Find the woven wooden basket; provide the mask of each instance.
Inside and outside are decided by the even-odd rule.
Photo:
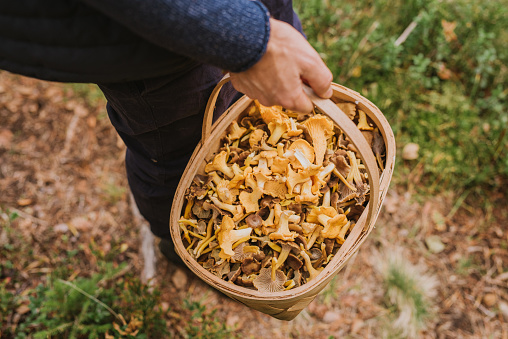
[[[196,148],[181,179],[175,195],[171,211],[170,228],[176,251],[191,271],[211,286],[232,298],[252,308],[281,320],[291,320],[299,314],[344,266],[349,258],[356,252],[373,228],[389,185],[392,176],[395,157],[395,140],[391,128],[380,110],[373,104],[358,93],[338,84],[333,84],[333,100],[352,102],[365,112],[378,128],[384,139],[386,150],[385,168],[380,176],[374,155],[366,140],[353,122],[332,101],[319,98],[307,87],[306,92],[316,106],[344,131],[356,148],[366,167],[370,186],[370,199],[368,205],[347,238],[331,261],[325,267],[318,277],[299,287],[286,291],[274,293],[264,293],[239,286],[223,280],[213,275],[196,262],[185,249],[180,235],[181,231],[178,223],[184,203],[185,192],[196,174],[204,174],[204,167],[220,147],[220,140],[233,120],[237,119],[253,101],[245,95],[234,104],[212,125],[214,106],[221,87],[230,79],[227,75],[218,84],[212,93],[205,112],[201,142]]]

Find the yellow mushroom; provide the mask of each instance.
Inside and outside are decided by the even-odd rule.
[[[269,235],[270,240],[277,240],[294,241],[294,240],[298,234],[289,230],[288,222],[290,214],[291,216],[295,212],[290,210],[286,210],[281,212],[277,228],[277,230]]]
[[[221,251],[219,255],[221,259],[228,259],[235,254],[232,247],[235,242],[246,237],[250,236],[252,228],[248,227],[240,230],[234,230],[235,224],[233,219],[227,216],[224,216],[217,233],[217,238]]]
[[[273,107],[267,107],[260,104],[260,113],[263,120],[268,126],[270,132],[270,136],[267,141],[267,143],[272,145],[276,145],[279,140],[284,133],[290,128],[290,123],[287,115],[282,112],[282,110],[275,106]]]
[[[232,140],[236,140],[241,138],[242,136],[247,130],[246,128],[242,127],[239,126],[237,121],[235,119],[230,126],[230,132],[228,136],[229,139]]]
[[[246,191],[242,191],[239,196],[239,198],[240,202],[245,209],[246,214],[247,213],[253,213],[258,211],[259,210],[259,206],[258,202],[259,200],[262,196],[262,191],[259,187],[255,186],[252,190],[251,194]]]
[[[347,218],[345,214],[338,214],[332,218],[323,214],[318,216],[318,220],[325,228],[321,231],[321,235],[325,238],[334,239],[338,238],[340,232],[342,227],[346,225],[348,222]]]
[[[293,118],[289,118],[289,128],[287,132],[287,134],[290,138],[291,137],[299,136],[303,131],[302,129],[298,129],[295,122]]]
[[[319,195],[314,195],[312,192],[312,180],[309,179],[309,180],[303,183],[301,189],[300,194],[296,196],[295,201],[298,203],[309,202],[313,204],[317,204],[319,200]]]
[[[298,184],[306,182],[312,175],[319,173],[320,167],[318,166],[312,166],[307,169],[303,169],[296,172],[292,170],[290,165],[288,165],[287,168],[286,184],[288,188],[288,192],[289,194],[293,193],[294,186]]]
[[[356,114],[356,105],[353,103],[337,103],[336,106],[340,109],[352,120],[355,118]]]
[[[314,149],[306,140],[302,139],[298,139],[291,144],[288,149],[289,151],[293,151],[293,157],[289,157],[290,162],[294,169],[304,168],[308,168],[315,160]],[[294,158],[296,161],[290,161]],[[298,150],[300,153],[295,152]]]
[[[323,269],[322,267],[318,269],[315,269],[312,265],[310,257],[308,255],[305,250],[302,249],[300,253],[300,255],[304,258],[305,262],[305,265],[307,270],[310,275],[310,276],[307,280],[307,282],[312,280],[316,278]]]
[[[205,171],[206,173],[214,171],[219,171],[229,178],[233,178],[234,177],[234,173],[232,169],[231,168],[227,166],[227,152],[225,151],[221,151],[220,153],[215,156],[212,162],[207,164],[205,167]]]
[[[312,139],[315,155],[315,163],[320,166],[322,165],[327,147],[327,139],[331,137],[334,133],[333,132],[334,126],[332,121],[331,121],[323,115],[315,115],[310,118],[306,120],[303,124],[307,129]]]
[[[366,115],[362,110],[358,110],[359,116],[357,127],[360,130],[368,131],[374,129],[374,127],[370,126],[368,123]]]
[[[227,204],[222,202],[216,197],[212,196],[213,197],[210,197],[211,201],[219,208],[223,210],[227,211],[233,214],[233,220],[236,221],[240,220],[243,216],[244,215],[243,211],[243,207],[241,205],[237,205]]]

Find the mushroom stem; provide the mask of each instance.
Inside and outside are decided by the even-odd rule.
[[[285,290],[289,290],[293,288],[296,284],[294,280],[293,279],[286,282],[287,286],[286,285]]]
[[[274,281],[275,281],[276,277],[277,263],[278,260],[274,257],[272,257],[271,270],[271,280]]]
[[[194,199],[190,198],[192,199],[187,200],[187,202],[184,214],[184,218],[186,219],[190,219],[191,213],[192,208],[194,203]]]
[[[198,258],[201,254],[201,253],[206,247],[212,241],[216,239],[216,235],[213,236],[203,242],[199,248],[195,252],[195,257]]]
[[[320,225],[316,226],[312,234],[311,235],[307,244],[307,248],[305,249],[309,250],[312,246],[318,237],[320,235],[321,231],[324,227]]]
[[[311,260],[307,253],[303,250],[300,253],[304,259],[306,268],[310,275],[308,281],[310,281],[317,277],[321,271],[322,270],[316,270],[312,265]]]
[[[291,250],[291,246],[284,244],[281,246],[281,250],[278,258],[277,259],[277,264],[275,268],[276,269],[277,269],[283,265],[287,258]]]
[[[250,235],[245,237],[244,237],[235,242],[232,246],[232,249],[234,249],[242,243],[247,241],[250,240]]]
[[[356,192],[356,187],[350,184],[335,167],[333,171],[333,172],[346,186],[354,192]]]

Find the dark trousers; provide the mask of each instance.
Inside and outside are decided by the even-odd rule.
[[[98,84],[108,101],[107,108],[109,118],[127,147],[126,166],[129,185],[141,214],[147,219],[154,234],[162,238],[170,238],[169,225],[169,216],[174,193],[188,161],[201,136],[201,128],[207,100],[216,84],[223,76],[221,70],[207,65],[199,65],[180,74],[117,84]],[[223,113],[237,93],[229,83],[221,91],[216,106],[216,117]]]
[[[128,182],[140,212],[150,224],[152,232],[158,237],[170,239],[169,224],[169,216],[174,193],[190,157],[201,137],[202,122],[207,101],[215,85],[223,76],[222,71],[214,67],[206,65],[199,65],[191,69],[157,78],[114,84],[98,84],[108,101],[107,112],[113,125],[127,146],[126,163]],[[283,20],[291,24],[303,34],[300,21],[292,9],[290,0],[264,1],[275,18]],[[238,94],[228,83],[222,89],[216,104],[215,119],[224,112]]]

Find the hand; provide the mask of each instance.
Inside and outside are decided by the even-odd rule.
[[[279,105],[291,110],[307,113],[313,110],[313,104],[304,92],[302,86],[305,82],[312,88],[317,95],[323,98],[330,98],[333,92],[331,86],[332,74],[322,60],[319,55],[298,31],[288,24],[274,19],[270,19],[271,30],[266,52],[256,64],[244,72],[236,73],[231,73],[231,81],[235,89],[253,99],[258,99],[260,103],[266,106]]]

